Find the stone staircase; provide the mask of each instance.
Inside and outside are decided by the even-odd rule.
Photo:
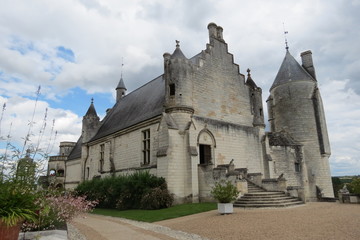
[[[248,193],[244,194],[241,198],[237,199],[233,205],[234,207],[253,208],[265,208],[269,207],[273,208],[280,207],[286,207],[304,204],[302,201],[294,197],[288,196],[283,192],[270,192],[265,190],[249,181],[248,182]]]

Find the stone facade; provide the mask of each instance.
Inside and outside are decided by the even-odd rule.
[[[169,189],[174,194],[176,203],[206,201],[210,199],[210,191],[215,181],[225,177],[235,183],[243,194],[247,192],[245,178],[271,190],[287,191],[291,194],[300,196],[304,201],[314,201],[320,196],[333,197],[328,158],[330,151],[323,108],[310,51],[302,53],[303,66],[299,65],[288,50],[267,99],[271,132],[265,132],[262,99],[262,89],[257,86],[248,69],[246,76],[241,73],[223,37],[223,29],[211,22],[208,26],[209,42],[203,51],[191,58],[187,58],[182,52],[178,40],[174,53],[164,53],[164,74],[127,95],[124,81],[122,77],[117,88],[117,102],[101,122],[97,116],[93,101],[84,117],[82,135],[65,161],[65,188],[74,188],[79,182],[94,178],[100,178],[144,170],[165,178]]]

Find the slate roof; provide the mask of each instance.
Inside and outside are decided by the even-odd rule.
[[[165,102],[165,83],[162,75],[151,81],[120,99],[108,113],[102,122],[102,124],[95,136],[90,141],[96,140],[139,123],[160,115],[162,114],[164,102]]]
[[[67,159],[67,160],[71,160],[81,158],[81,152],[82,140],[82,136],[80,136],[80,137],[76,143],[74,147],[70,153]]]
[[[316,81],[293,57],[287,49],[285,57],[281,65],[273,84],[272,85],[270,89],[270,90],[274,88],[275,87],[290,81],[297,81],[301,80],[302,81],[307,80],[312,81]]]
[[[94,106],[93,102],[92,101],[88,109],[88,110],[85,115],[86,116],[96,116],[97,118],[97,113]]]
[[[117,87],[116,86],[116,90],[119,89],[123,89],[127,90],[124,83],[123,78],[121,77]]]

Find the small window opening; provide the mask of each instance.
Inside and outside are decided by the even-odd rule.
[[[65,170],[61,169],[59,170],[58,171],[58,176],[60,177],[64,177],[64,171]]]
[[[173,83],[171,84],[169,84],[170,92],[170,96],[174,96],[175,94],[175,84]]]
[[[301,167],[300,163],[296,162],[295,163],[295,172],[300,172],[301,171]]]
[[[211,162],[211,146],[209,145],[205,145],[201,144],[199,145],[200,159],[200,164],[210,164]]]
[[[260,116],[264,115],[263,114],[263,109],[261,107],[259,110]]]

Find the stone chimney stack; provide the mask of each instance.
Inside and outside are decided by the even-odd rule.
[[[301,53],[302,65],[309,74],[316,80],[315,68],[314,68],[312,56],[312,52],[309,50]]]
[[[217,25],[214,23],[209,23],[208,26],[209,35],[209,39],[210,41],[208,42],[212,43],[213,39],[213,38],[217,38]]]
[[[223,36],[223,28],[221,26],[217,26],[216,31],[217,29],[217,36],[218,40],[223,41],[224,41]]]

